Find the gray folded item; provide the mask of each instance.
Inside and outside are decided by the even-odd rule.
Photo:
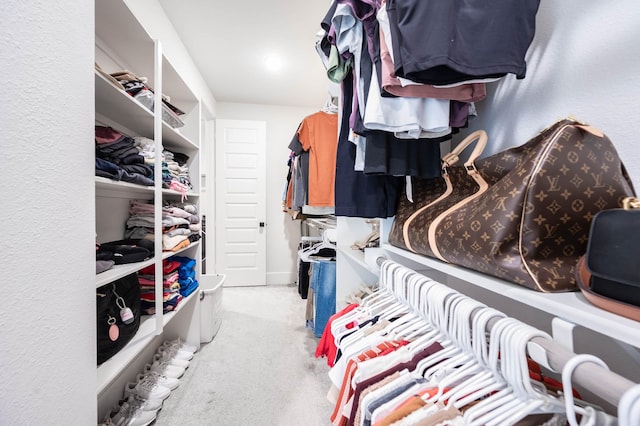
[[[96,274],[98,274],[112,268],[115,263],[114,261],[110,260],[96,260]]]

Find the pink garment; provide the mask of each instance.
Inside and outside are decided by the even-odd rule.
[[[105,144],[112,143],[118,140],[123,135],[117,131],[110,127],[100,126],[95,126],[95,142],[99,144]]]

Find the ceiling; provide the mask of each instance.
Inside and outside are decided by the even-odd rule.
[[[230,102],[321,107],[328,98],[329,83],[322,62],[315,49],[316,35],[320,29],[320,23],[330,6],[330,0],[276,0],[264,1],[254,0],[236,1],[206,0],[158,0],[161,4],[218,102]],[[267,65],[268,60],[281,60],[280,70],[270,70]]]

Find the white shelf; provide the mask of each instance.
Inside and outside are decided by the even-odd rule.
[[[110,269],[96,275],[96,289],[110,283],[120,278],[127,276],[155,263],[155,257],[141,262],[131,263],[129,264],[115,265]]]
[[[348,246],[338,244],[338,251],[343,254],[351,261],[360,267],[364,270],[374,275],[379,276],[379,268],[374,268],[368,264],[365,260],[365,253],[360,250],[355,250]]]
[[[129,343],[111,358],[97,367],[97,391],[98,397],[128,366],[151,342],[156,335],[156,319],[153,314],[152,316],[142,316],[140,325],[136,334]],[[195,291],[180,302],[175,311],[163,314],[163,322],[165,326],[174,318],[187,303],[196,298],[197,293],[199,292]]]
[[[96,70],[95,75],[95,97],[96,111],[139,135],[152,139],[154,128],[154,114],[131,96],[114,86]],[[179,150],[191,154],[198,150],[198,145],[174,128],[163,122],[163,147],[172,150]]]
[[[107,196],[111,195],[116,196],[130,195],[153,196],[154,192],[154,186],[145,186],[127,182],[120,181],[116,181],[103,177],[97,176],[95,177],[96,185],[96,196]],[[181,197],[182,193],[175,190],[163,189],[161,194],[169,196]],[[187,198],[191,197],[195,198],[200,196],[200,194],[195,192],[187,192],[186,196]]]
[[[640,347],[640,322],[631,320],[598,308],[588,302],[583,296],[581,292],[547,293],[539,292],[487,275],[472,270],[442,262],[438,260],[415,254],[384,243],[382,247],[392,259],[403,258],[465,281],[487,290],[548,313],[574,324],[581,326],[635,347]]]
[[[165,195],[181,197],[182,193],[178,191],[166,189],[163,189],[162,193]],[[191,192],[187,192],[186,196],[187,198],[192,197],[199,197],[200,195],[199,193]]]
[[[306,222],[311,226],[315,227],[319,229],[334,229],[336,228],[336,224],[335,219],[330,220],[325,218],[305,218],[305,222]]]
[[[127,182],[120,181],[116,181],[106,178],[97,176],[95,177],[96,189],[96,196],[117,196],[132,195],[128,198],[134,198],[139,195],[146,197],[152,197],[154,192],[154,186],[145,186]]]
[[[104,77],[96,71],[95,74],[95,103],[96,111],[104,115],[110,119],[131,130],[142,136],[153,139],[154,121],[154,113],[145,107],[131,96],[114,86]]]
[[[178,255],[188,250],[198,246],[200,243],[200,241],[195,241],[197,242],[193,242],[188,246],[175,252],[169,251],[163,251],[163,255],[162,256],[163,260],[168,258],[172,256]]]
[[[175,150],[184,151],[188,154],[192,153],[198,150],[198,145],[193,142],[187,137],[182,134],[178,129],[174,129],[165,122],[163,122],[163,127],[162,131],[163,139],[163,147],[170,150]]]

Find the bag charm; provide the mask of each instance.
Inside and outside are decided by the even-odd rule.
[[[114,318],[110,314],[107,322],[110,326],[108,332],[109,337],[111,341],[115,342],[119,337],[119,329],[117,325],[116,324],[116,318]]]
[[[120,316],[123,323],[128,325],[134,321],[134,316],[132,311],[126,304],[123,298],[117,294],[115,290],[115,285],[113,291],[116,296],[116,303],[120,309]]]

